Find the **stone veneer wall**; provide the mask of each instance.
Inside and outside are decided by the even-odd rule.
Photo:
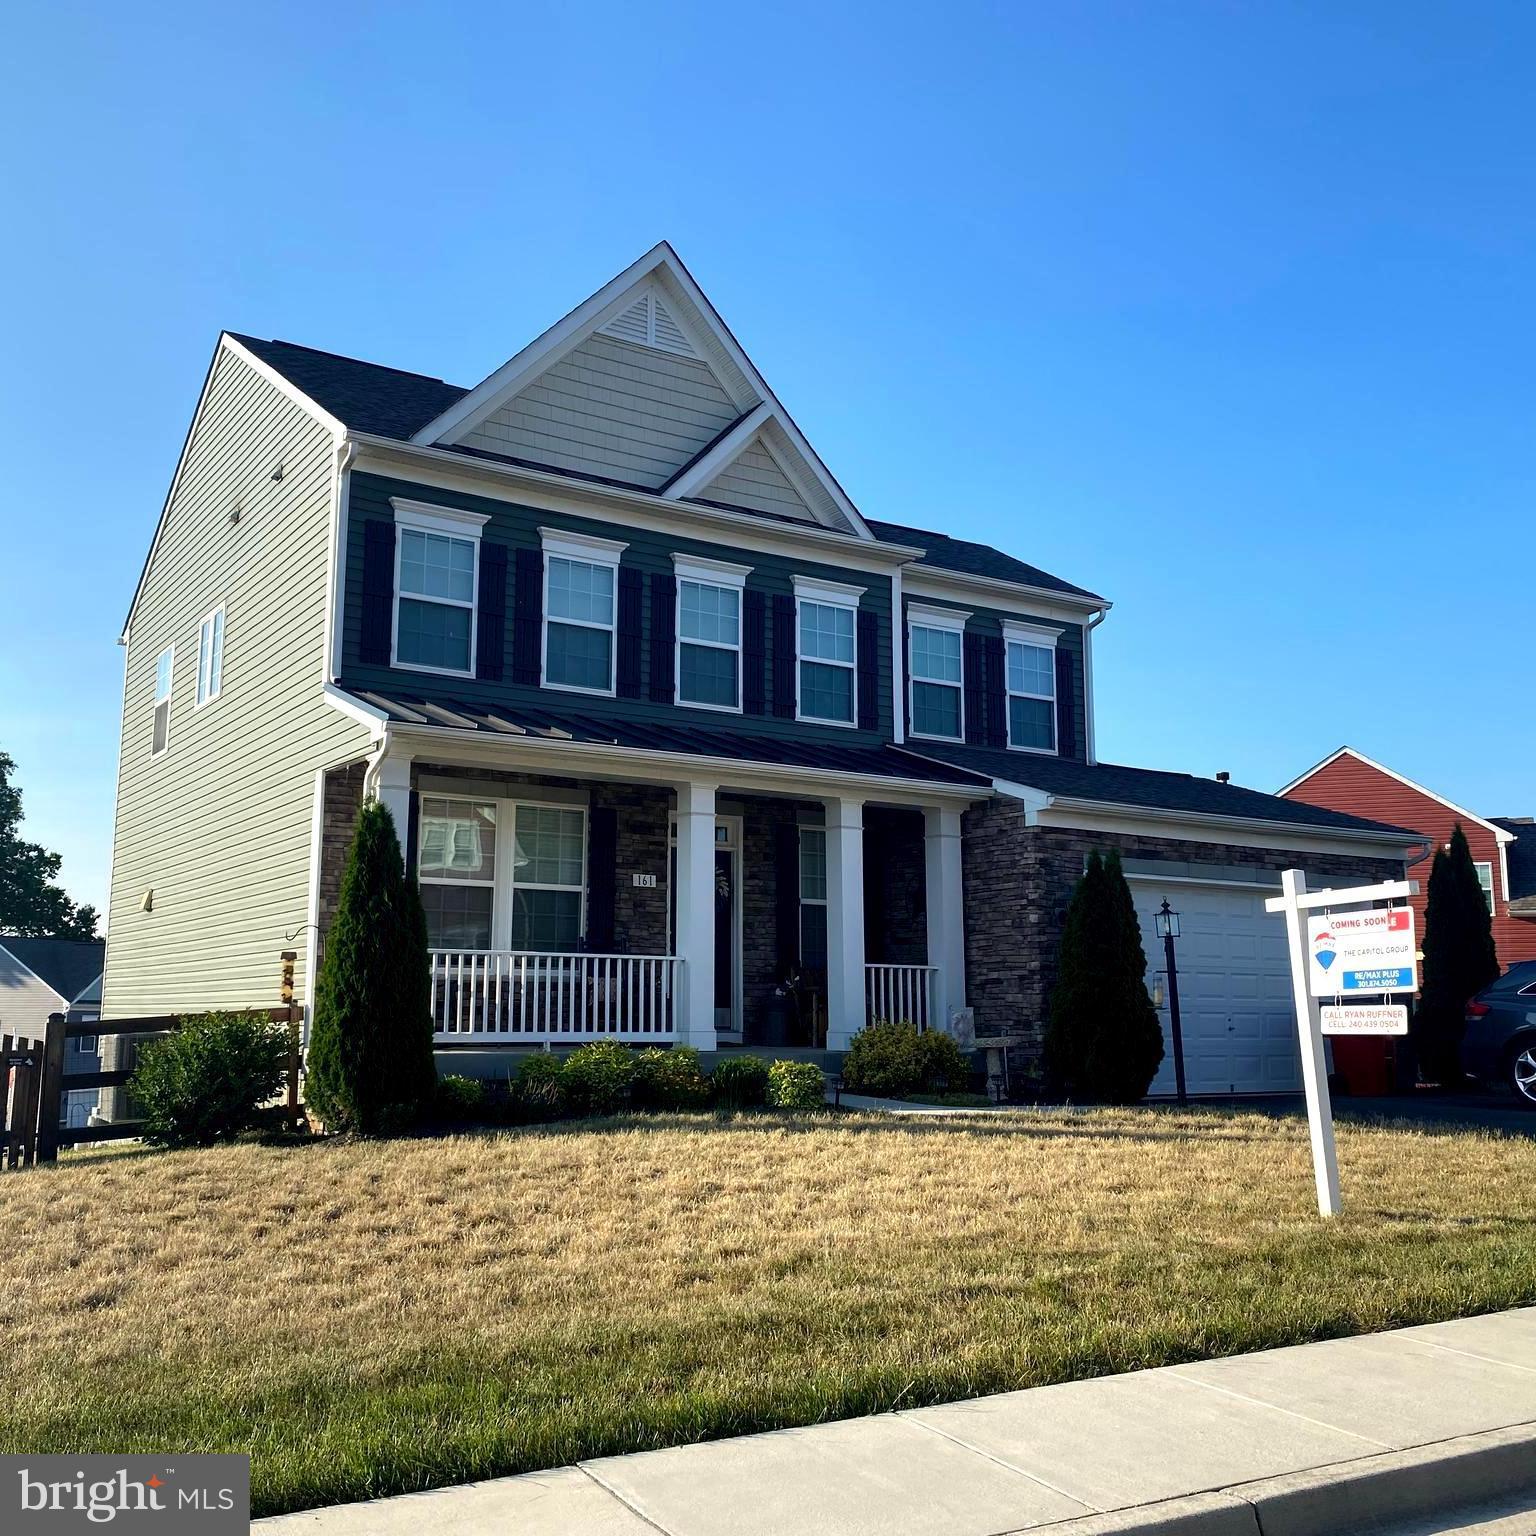
[[[1296,867],[1340,881],[1367,883],[1402,876],[1402,861],[1116,834],[1027,826],[1023,803],[998,797],[967,811],[963,819],[963,864],[968,1000],[975,1011],[977,1034],[1008,1037],[1017,1043],[1009,1050],[1010,1070],[1016,1074],[1038,1068],[1047,1005],[1056,974],[1059,940],[1069,902],[1090,851],[1117,848],[1125,858],[1156,859],[1273,870]]]
[[[342,876],[362,803],[366,762],[360,761],[330,770],[325,775],[321,847],[321,866],[318,887],[317,916],[318,936],[317,957],[323,957],[325,941],[336,910]]]

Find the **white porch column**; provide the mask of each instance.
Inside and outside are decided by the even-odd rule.
[[[928,807],[924,809],[925,827],[926,918],[928,963],[941,969],[937,989],[938,1027],[946,1029],[955,1012],[966,1006],[965,956],[961,848],[961,812],[947,807]]]
[[[677,784],[677,871],[675,952],[683,962],[677,998],[677,1042],[708,1052],[716,1050],[715,1011],[715,861],[716,785],[691,781]]]
[[[381,758],[373,771],[370,791],[392,815],[402,857],[405,857],[408,835],[411,788],[411,757],[391,752]]]
[[[863,801],[838,798],[824,801],[827,866],[828,1000],[827,1047],[833,1050],[846,1050],[853,1037],[866,1024],[865,922],[864,915]]]

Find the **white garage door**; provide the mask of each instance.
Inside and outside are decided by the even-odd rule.
[[[1301,1091],[1300,1070],[1283,919],[1264,911],[1264,900],[1275,891],[1140,880],[1131,876],[1130,883],[1141,925],[1150,983],[1165,970],[1164,944],[1157,936],[1153,917],[1165,896],[1180,915],[1181,935],[1176,945],[1187,1088],[1191,1094],[1245,1094]],[[1161,1015],[1166,1055],[1149,1092],[1156,1095],[1176,1092],[1166,981]]]

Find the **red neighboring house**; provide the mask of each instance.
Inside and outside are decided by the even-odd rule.
[[[1516,961],[1536,959],[1536,823],[1529,817],[1485,818],[1472,813],[1346,745],[1279,791],[1283,798],[1364,817],[1420,832],[1431,847],[1448,844],[1457,821],[1461,823],[1493,911],[1493,934],[1500,965],[1506,969]],[[1422,938],[1429,868],[1428,859],[1407,869],[1422,889],[1410,902],[1417,911]]]

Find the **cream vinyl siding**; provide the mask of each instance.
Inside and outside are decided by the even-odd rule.
[[[805,521],[813,521],[811,509],[759,441],[753,440],[721,474],[699,493],[699,499],[716,502]]]
[[[281,951],[297,950],[299,995],[307,997],[308,870],[315,770],[363,754],[368,734],[322,699],[326,579],[334,458],[330,434],[237,356],[220,352],[129,628],[103,1012],[109,1018],[209,1007],[270,1006],[278,1001]],[[194,709],[198,625],[220,603],[226,615],[219,697]],[[150,744],[156,658],[172,643],[177,648],[168,749],[151,759]],[[154,909],[140,910],[149,889]]]
[[[65,1000],[6,950],[0,946],[0,1036],[34,1039],[43,1039],[49,1015],[66,1009]]]
[[[741,415],[706,363],[596,333],[532,382],[516,398],[481,422],[462,439],[465,446],[557,468],[656,489]]]

